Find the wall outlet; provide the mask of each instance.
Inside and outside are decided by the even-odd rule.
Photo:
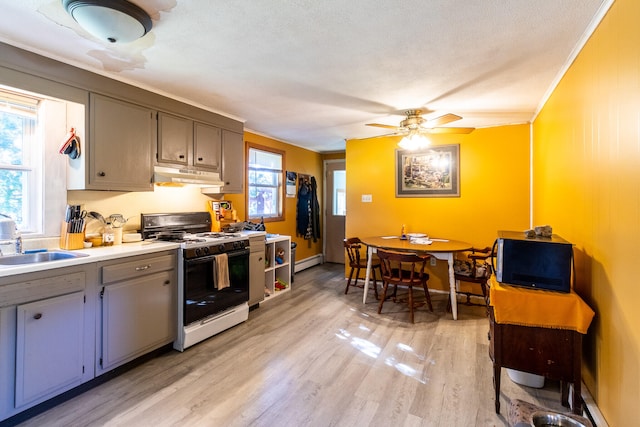
[[[437,262],[437,259],[436,258],[432,256],[430,259],[430,266],[436,266]]]
[[[361,201],[364,202],[371,203],[372,201],[372,195],[370,194],[363,194],[361,197]]]

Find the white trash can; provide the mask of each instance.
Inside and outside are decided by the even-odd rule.
[[[522,385],[535,388],[543,388],[545,380],[544,376],[529,373],[507,368],[507,372],[511,380],[516,383]]]

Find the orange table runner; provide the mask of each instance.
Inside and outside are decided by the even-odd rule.
[[[494,275],[491,279],[490,294],[490,304],[494,309],[495,322],[505,324],[573,330],[582,334],[586,333],[595,313],[573,290],[569,293],[564,293],[513,286],[497,282]]]

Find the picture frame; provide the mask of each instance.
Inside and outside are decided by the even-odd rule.
[[[459,144],[426,147],[417,151],[407,150],[396,150],[396,197],[460,197],[459,160]]]

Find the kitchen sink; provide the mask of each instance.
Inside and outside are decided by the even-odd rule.
[[[30,264],[77,258],[89,256],[87,254],[67,252],[68,251],[49,251],[45,252],[41,252],[28,254],[23,254],[0,257],[0,266]]]
[[[532,420],[533,426],[538,427],[554,426],[567,427],[589,427],[591,426],[590,422],[588,425],[568,416],[561,414],[557,413],[547,412],[542,411],[532,414]]]

